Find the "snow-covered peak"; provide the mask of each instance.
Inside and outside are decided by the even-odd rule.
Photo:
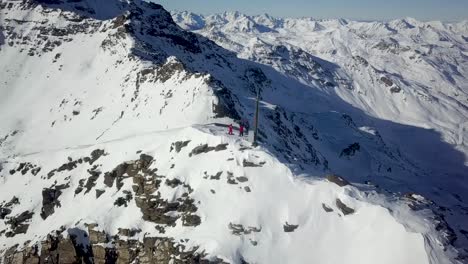
[[[402,74],[402,56],[429,61],[444,47],[416,46],[408,50],[409,36],[385,38],[362,34],[347,21],[321,20],[317,30],[306,31],[280,23],[272,30],[272,17],[257,18],[240,14],[226,14],[208,17],[185,13],[173,18],[183,26],[203,21],[206,26],[195,31],[206,35],[227,49],[200,35],[182,30],[161,6],[134,0],[118,12],[102,14],[95,2],[88,2],[87,16],[74,1],[27,5],[15,0],[0,2],[0,121],[0,260],[8,263],[13,259],[36,263],[57,258],[59,263],[73,263],[80,259],[88,263],[176,263],[180,262],[237,263],[451,263],[459,254],[457,247],[463,244],[463,208],[467,193],[460,181],[461,156],[442,141],[440,135],[424,128],[438,123],[450,128],[465,114],[444,90],[431,95],[425,86],[429,80],[417,78],[425,70],[436,76],[432,68],[413,65],[418,74]],[[239,122],[253,124],[257,94],[259,93],[258,147],[252,147],[252,129],[241,136]],[[435,79],[434,86],[457,88],[463,77],[453,75],[454,86],[445,79]],[[440,116],[423,111],[433,102],[439,104]],[[460,53],[453,52],[453,57],[445,55],[445,64],[457,59]],[[438,149],[445,155],[423,156]],[[227,134],[230,123],[234,125],[234,135]]]
[[[70,11],[83,16],[96,18],[97,19],[106,19],[113,18],[121,14],[126,10],[127,10],[131,2],[130,0],[107,0],[103,1],[97,0],[76,0],[72,1],[58,0],[28,0],[23,2],[33,5],[39,4],[45,7],[59,8],[63,10]]]
[[[198,30],[203,28],[207,25],[206,24],[203,16],[190,12],[185,11],[181,12],[174,12],[172,16],[173,16],[174,21],[180,25],[183,29],[190,30]]]
[[[253,17],[254,21],[259,24],[273,29],[281,26],[283,21],[283,19],[276,18],[266,13],[261,15]]]
[[[393,20],[388,23],[390,27],[398,31],[401,30],[406,30],[413,29],[419,27],[422,23],[413,18],[411,18],[407,17],[409,18],[399,19]]]
[[[274,31],[273,27],[278,23],[270,19],[270,17],[262,16],[264,17],[256,16],[249,16],[244,14],[237,11],[233,12],[226,12],[219,14],[211,15],[206,17],[206,23],[209,27],[222,25],[227,31],[242,32],[264,33]]]

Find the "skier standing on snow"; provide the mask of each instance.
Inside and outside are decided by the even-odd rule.
[[[244,136],[244,126],[241,122],[239,129],[239,136],[242,137]]]
[[[231,123],[228,127],[228,133],[229,135],[233,135],[233,127]]]

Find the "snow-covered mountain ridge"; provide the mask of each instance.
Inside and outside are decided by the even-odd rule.
[[[207,16],[199,15],[188,12],[173,12],[173,18],[182,27],[208,37],[227,49],[234,51],[240,57],[267,65],[308,86],[317,87],[327,94],[335,96],[346,102],[345,109],[340,109],[337,103],[332,108],[349,113],[355,121],[359,120],[376,129],[390,147],[411,160],[412,164],[443,182],[428,184],[439,189],[424,196],[440,201],[441,196],[453,189],[448,182],[453,181],[455,186],[466,188],[467,162],[468,151],[466,141],[468,135],[467,88],[468,64],[467,56],[468,42],[468,21],[453,23],[423,22],[408,18],[385,22],[361,22],[342,19],[320,20],[309,18],[276,18],[268,15],[248,16],[238,12],[225,13]]]
[[[187,263],[376,263],[450,263],[463,262],[463,245],[464,187],[455,178],[439,186],[450,190],[436,201],[431,185],[443,180],[433,177],[413,159],[418,156],[402,154],[375,126],[416,130],[406,125],[384,121],[360,111],[330,91],[330,87],[345,88],[349,85],[342,71],[332,69],[326,62],[300,50],[278,49],[291,57],[280,64],[303,76],[289,74],[267,64],[241,58],[204,37],[182,30],[161,6],[139,1],[63,1],[59,0],[21,1],[8,0],[0,3],[0,65],[2,77],[0,84],[0,253],[2,263]],[[260,147],[252,148],[248,137],[227,136],[225,125],[240,119],[253,120],[255,89],[262,90]],[[338,177],[320,178],[333,173],[343,174],[352,184]],[[459,202],[448,200],[458,194]]]

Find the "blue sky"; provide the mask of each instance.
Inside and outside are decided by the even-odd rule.
[[[225,11],[240,11],[247,14],[257,14],[268,13],[275,16],[284,17],[301,17],[305,16],[319,18],[345,18],[365,20],[384,20],[407,17],[413,17],[420,20],[436,20],[451,21],[468,19],[468,0],[285,0],[185,0],[152,0],[155,2],[163,5],[166,9],[173,10],[185,10],[204,14],[217,13]]]

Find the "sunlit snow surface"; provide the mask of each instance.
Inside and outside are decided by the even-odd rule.
[[[121,228],[141,228],[140,239],[144,234],[190,240],[184,243],[230,262],[239,263],[243,259],[251,263],[451,263],[467,241],[459,231],[466,227],[466,146],[454,146],[459,124],[466,120],[466,42],[462,42],[467,26],[455,24],[447,38],[456,44],[434,47],[430,31],[417,48],[425,53],[434,52],[446,66],[419,57],[420,62],[409,66],[404,64],[407,59],[388,51],[372,53],[373,39],[363,35],[379,31],[380,24],[331,21],[288,20],[280,27],[270,17],[258,17],[256,22],[236,14],[227,14],[225,20],[241,20],[225,26],[209,22],[198,31],[229,50],[221,48],[201,36],[193,37],[174,25],[165,11],[134,2],[143,11],[141,16],[123,22],[139,30],[120,32],[117,16],[130,10],[126,5],[115,4],[107,11],[90,4],[99,11],[82,21],[75,22],[68,6],[19,8],[19,1],[5,1],[14,7],[2,7],[0,17],[3,31],[0,35],[0,202],[8,202],[15,195],[21,203],[13,208],[10,217],[28,210],[34,212],[27,233],[8,238],[0,235],[0,250],[31,240],[30,244],[44,239],[46,235],[62,226],[83,228],[86,223],[96,223],[111,235]],[[176,178],[191,186],[202,225],[185,228],[180,221],[161,235],[152,223],[143,221],[140,209],[131,201],[127,208],[114,206],[115,199],[132,190],[132,179],[126,179],[121,189],[105,187],[102,176],[94,188],[107,190],[98,200],[94,195],[74,192],[92,166],[85,163],[70,171],[59,172],[48,180],[47,173],[65,163],[89,155],[94,149],[103,149],[108,154],[97,161],[100,172],[109,172],[122,162],[138,159],[137,151],[153,156],[156,161],[150,166],[169,179]],[[216,118],[213,107],[220,103],[219,91],[229,91],[235,111],[243,118],[253,120],[255,88],[262,88],[260,148],[251,149],[247,138],[226,135],[226,128],[213,123],[228,124],[234,122],[231,117]],[[422,203],[428,199],[451,210],[445,216],[459,237],[455,248],[447,244],[442,232],[435,231],[434,215],[429,210],[413,211],[400,196],[410,192],[418,193],[412,197]],[[42,189],[66,183],[70,185],[60,197],[61,206],[45,220],[41,219]],[[328,173],[338,173],[355,184],[343,188],[321,179]],[[214,146],[228,143],[227,149],[190,156],[192,149],[203,144]],[[42,167],[35,177],[31,172],[10,174],[23,161]],[[175,199],[183,190],[162,185],[159,191],[166,200]],[[228,227],[231,223],[262,230],[238,236]],[[47,33],[47,29],[67,28],[71,25],[83,26],[70,34]],[[346,216],[336,207],[337,198],[356,211]],[[178,153],[171,151],[171,143],[187,140],[191,142]],[[247,181],[228,184],[228,172]],[[372,67],[355,65],[357,55],[365,58]],[[410,34],[394,33],[401,46]],[[285,223],[298,226],[294,232],[284,232]],[[386,75],[395,85],[386,86],[379,80]],[[360,143],[359,151],[345,151],[352,143]],[[264,165],[260,167],[244,167],[244,160]],[[164,31],[164,37],[153,36],[152,28]],[[220,181],[205,178],[223,171]],[[48,50],[47,40],[62,42]],[[0,231],[9,228],[5,220],[0,220]],[[448,71],[445,78],[432,71]],[[398,94],[390,92],[397,85],[402,89]],[[271,48],[282,42],[288,47]],[[262,18],[263,24],[250,31]],[[393,27],[406,26],[395,21]],[[325,212],[324,204],[334,211]]]

